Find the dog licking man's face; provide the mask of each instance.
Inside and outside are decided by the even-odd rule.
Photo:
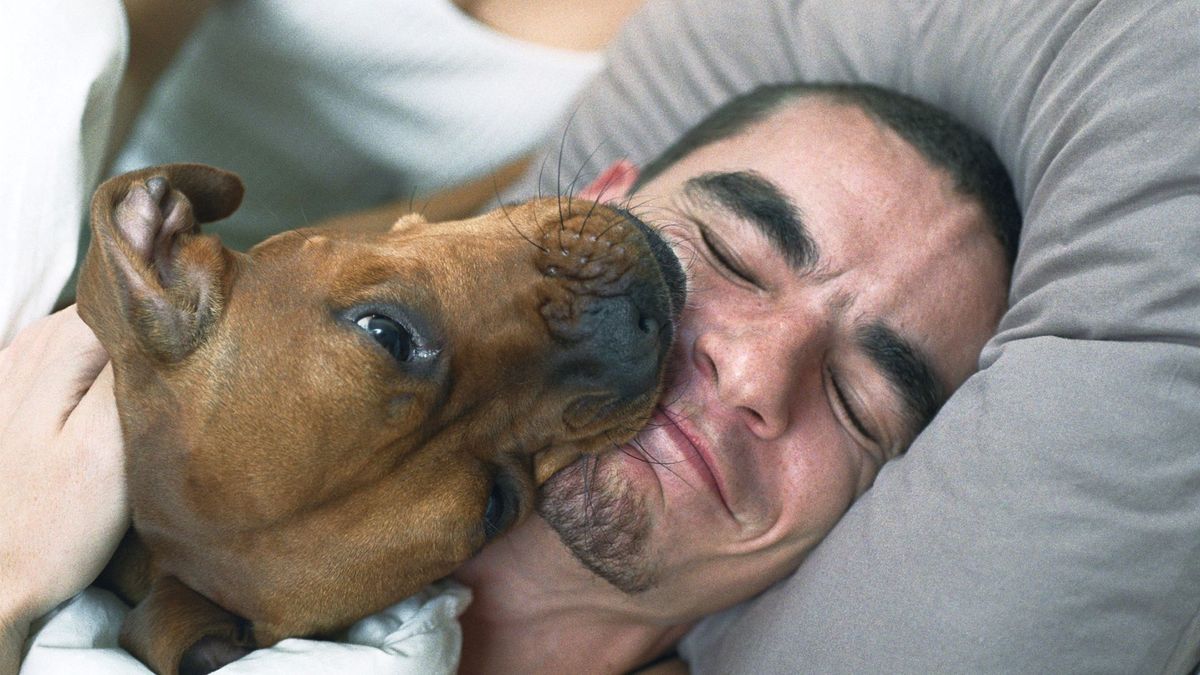
[[[624,451],[584,459],[547,482],[540,511],[576,558],[629,595],[629,602],[668,621],[693,620],[757,593],[792,570],[871,484],[882,464],[903,451],[939,404],[974,371],[979,353],[1005,308],[1008,273],[1003,252],[976,202],[956,191],[952,177],[931,165],[907,141],[854,107],[811,96],[796,100],[738,134],[691,152],[627,197],[637,173],[631,166],[615,167],[600,178],[587,196],[625,201],[672,242],[688,273],[688,298],[669,369],[672,377],[653,421]],[[489,548],[474,565],[488,566]],[[520,566],[522,561],[505,558],[500,565]]]
[[[583,453],[596,453],[628,440],[652,415],[682,298],[683,273],[669,248],[632,215],[596,203],[546,198],[457,223],[429,223],[416,216],[403,219],[385,234],[308,230],[280,234],[242,255],[197,232],[197,223],[225,216],[238,206],[241,187],[230,174],[197,165],[173,165],[119,177],[101,187],[93,204],[94,239],[80,283],[80,310],[113,357],[118,403],[126,443],[134,527],[153,557],[153,573],[173,576],[225,610],[253,622],[256,644],[333,630],[410,594],[451,569],[532,509],[534,488]]]

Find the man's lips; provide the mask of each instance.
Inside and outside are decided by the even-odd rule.
[[[734,515],[729,503],[722,476],[711,450],[705,443],[687,418],[672,412],[667,408],[660,406],[656,410],[651,424],[656,424],[676,447],[677,451],[686,463],[691,466],[695,474],[714,492],[730,515]]]

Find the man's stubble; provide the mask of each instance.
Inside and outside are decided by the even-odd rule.
[[[586,457],[554,475],[543,486],[538,511],[572,553],[587,569],[625,593],[632,595],[644,592],[656,585],[658,575],[650,556],[649,545],[651,523],[644,498],[633,490],[613,464],[621,461],[619,457]],[[619,452],[637,452],[629,448],[622,448]]]

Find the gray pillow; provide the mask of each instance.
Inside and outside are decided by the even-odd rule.
[[[833,0],[651,0],[610,49],[611,63],[548,150],[539,188],[550,193],[580,172],[581,184],[619,156],[643,162],[723,100],[760,83],[805,79],[870,81],[925,99],[952,112],[991,139],[1013,176],[1026,221],[1008,312],[971,378],[901,460],[892,463],[797,573],[752,602],[699,624],[681,648],[695,673],[835,672],[1184,672],[1200,658],[1200,6],[1192,0],[1007,1]],[[534,191],[536,171],[522,187]]]

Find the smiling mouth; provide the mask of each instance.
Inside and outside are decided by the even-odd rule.
[[[700,478],[718,498],[728,513],[736,518],[728,500],[726,491],[710,450],[702,441],[686,420],[673,413],[667,408],[661,405],[656,408],[652,423],[656,423],[678,448],[683,457],[681,462],[689,464]]]

